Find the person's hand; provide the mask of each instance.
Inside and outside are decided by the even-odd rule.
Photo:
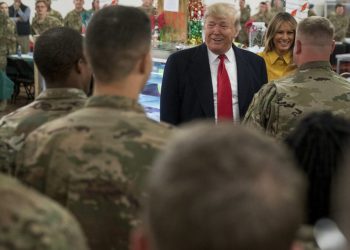
[[[15,2],[14,4],[14,8],[15,10],[19,10],[20,6],[21,3],[19,2]]]

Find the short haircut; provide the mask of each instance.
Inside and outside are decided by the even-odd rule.
[[[229,17],[233,22],[234,27],[239,31],[240,27],[240,13],[235,7],[233,4],[225,3],[214,3],[216,4],[209,5],[206,10],[205,13],[204,18],[205,22],[208,17]]]
[[[326,18],[318,16],[311,16],[300,21],[297,27],[297,36],[299,37],[300,36],[307,40],[306,42],[314,46],[326,46],[331,44],[333,40],[334,34],[334,27],[330,21]]]
[[[308,209],[307,218],[309,224],[313,224],[322,218],[330,216],[330,197],[332,185],[334,183],[335,175],[338,171],[345,155],[345,151],[346,147],[350,141],[350,122],[344,118],[334,115],[328,111],[312,113],[303,118],[295,129],[285,140],[287,144],[292,151],[300,168],[307,176],[309,184],[308,187]]]
[[[47,8],[49,7],[49,5],[47,1],[48,0],[36,0],[35,5],[36,7],[36,4],[41,2],[44,3]]]
[[[120,80],[128,76],[135,66],[137,62],[141,57],[150,52],[151,42],[151,27],[149,17],[141,10],[135,7],[117,6],[109,6],[98,11],[91,20],[87,29],[85,42],[87,55],[96,79],[101,82],[106,83]]]
[[[214,250],[244,250],[248,249],[261,250],[289,250],[296,232],[302,221],[303,213],[304,180],[298,172],[286,150],[271,139],[242,127],[235,127],[230,124],[214,127],[207,125],[199,125],[180,132],[170,143],[161,156],[156,162],[148,182],[148,197],[145,202],[145,210],[144,215],[145,225],[155,249],[170,250],[193,250],[197,249]]]
[[[345,6],[343,4],[339,3],[338,2],[335,6],[335,10],[336,9],[339,7],[345,8]]]
[[[76,31],[70,28],[64,27],[56,27],[48,30],[38,37],[35,43],[34,56],[34,61],[37,66],[39,71],[45,79],[47,84],[51,82],[66,81],[72,69],[76,66],[80,59],[84,59],[83,52],[83,40],[81,35]]]
[[[265,37],[265,47],[264,51],[267,52],[273,51],[275,49],[275,45],[273,39],[279,29],[283,23],[287,23],[290,24],[295,34],[297,23],[294,17],[288,13],[286,12],[280,12],[273,17],[268,26],[268,28]],[[290,49],[292,52],[294,45],[294,44],[295,38]]]

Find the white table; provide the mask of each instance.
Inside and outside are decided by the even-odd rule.
[[[336,55],[337,64],[336,69],[337,73],[341,72],[340,71],[340,63],[343,62],[350,62],[350,53],[346,53],[348,54],[340,54]]]

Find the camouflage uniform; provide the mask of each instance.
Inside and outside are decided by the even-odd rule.
[[[264,22],[267,27],[269,23],[272,18],[271,15],[271,13],[267,12],[265,14],[261,13],[258,13],[252,16],[251,19],[255,21],[253,22]]]
[[[66,16],[64,19],[64,26],[67,27],[71,28],[79,32],[80,34],[82,31],[82,16],[86,11],[84,8],[82,12],[78,12],[75,10],[70,11]]]
[[[83,106],[87,98],[86,94],[81,90],[71,88],[64,88],[60,89],[48,89],[41,93],[32,103],[13,112],[3,117],[0,121],[0,171],[4,173],[13,173],[14,163],[15,153],[21,149],[24,139],[30,132],[47,122],[67,114],[80,108]]]
[[[313,16],[317,16],[317,14],[313,9],[309,9],[307,15],[309,17]]]
[[[271,20],[275,15],[277,15],[278,13],[285,12],[284,8],[282,7],[276,8],[278,7],[272,7],[270,11]]]
[[[249,44],[249,39],[247,30],[245,26],[245,23],[249,20],[250,16],[250,11],[251,13],[250,7],[248,4],[246,7],[240,10],[241,11],[240,20],[241,29],[236,40],[239,42],[248,46]]]
[[[0,13],[0,70],[4,70],[6,69],[7,59],[7,55],[15,52],[16,42],[16,27],[14,22],[6,15],[1,12]]]
[[[328,16],[329,21],[334,25],[335,31],[334,37],[335,41],[343,41],[346,35],[346,33],[348,28],[349,22],[348,16],[344,15],[338,15],[334,13]]]
[[[27,138],[23,149],[17,160],[18,174],[19,179],[41,191],[62,204],[75,214],[82,226],[87,236],[91,249],[113,249],[124,250],[128,249],[128,235],[131,227],[138,223],[137,215],[143,190],[144,179],[156,155],[162,148],[171,132],[169,125],[158,123],[147,118],[142,108],[136,101],[125,97],[111,96],[95,96],[89,98],[84,108],[64,117],[44,125],[30,134]]]
[[[151,6],[150,7],[140,6],[139,8],[144,11],[145,11],[145,13],[149,16],[153,16],[157,15],[157,9],[155,7]]]
[[[54,202],[39,194],[34,191],[23,186],[14,179],[6,176],[0,175],[0,195],[1,199],[0,210],[0,249],[5,250],[88,250],[85,238],[77,221],[64,209]]]
[[[291,132],[302,117],[313,111],[328,110],[336,114],[343,115],[350,118],[350,83],[333,71],[329,62],[310,62],[299,67],[295,74],[269,83],[262,87],[259,92],[255,95],[252,102],[249,107],[243,122],[246,125],[265,130],[267,134],[282,139]]]
[[[59,14],[61,13],[55,10],[51,9],[48,14],[49,14],[49,16],[56,18],[62,23],[63,23],[63,19],[61,14]]]
[[[46,31],[47,30],[56,27],[62,27],[63,25],[63,23],[59,20],[58,19],[51,16],[46,16],[45,19],[41,20],[39,20],[37,16],[33,18],[31,27],[31,31],[32,35],[39,35]]]

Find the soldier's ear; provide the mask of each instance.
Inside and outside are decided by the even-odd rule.
[[[299,54],[300,54],[303,48],[302,49],[302,44],[300,40],[296,40],[295,43],[294,53],[298,55]]]
[[[332,54],[335,48],[335,39],[334,41],[333,39],[332,43],[331,47],[332,45],[331,50],[331,54]]]
[[[80,74],[82,73],[84,68],[85,68],[87,64],[85,59],[84,58],[80,58],[76,64],[75,66],[76,72]]]
[[[144,228],[143,227],[139,227],[135,229],[130,233],[130,238],[129,243],[130,241],[130,250],[151,250],[149,238],[148,239],[147,234]]]

